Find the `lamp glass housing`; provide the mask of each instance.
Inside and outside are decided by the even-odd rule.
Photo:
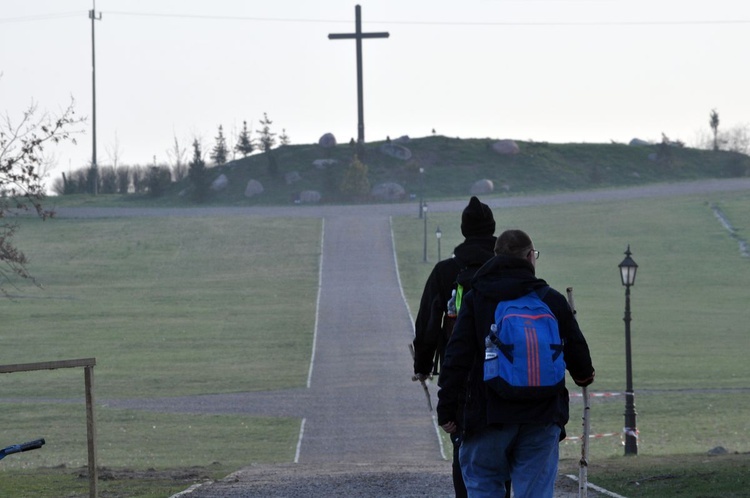
[[[638,266],[632,258],[631,256],[630,247],[628,246],[626,253],[625,251],[626,257],[618,266],[620,270],[621,281],[623,286],[630,286],[634,285],[637,270]]]

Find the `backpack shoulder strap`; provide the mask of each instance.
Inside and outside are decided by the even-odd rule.
[[[539,298],[543,300],[546,296],[550,289],[550,285],[546,285],[544,286],[534,290],[535,291]]]

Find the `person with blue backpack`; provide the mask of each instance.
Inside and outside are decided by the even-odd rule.
[[[448,309],[454,305],[456,310],[460,309],[463,292],[468,290],[475,272],[488,260],[494,256],[495,236],[496,223],[491,208],[472,195],[468,204],[462,212],[460,229],[465,240],[454,248],[452,256],[436,263],[425,284],[418,313],[415,322],[415,337],[412,344],[414,356],[414,380],[424,381],[438,372],[443,359],[445,346],[453,330],[455,319],[455,312]],[[456,498],[467,497],[458,460],[458,449],[460,445],[460,433],[456,432],[451,438],[454,447],[453,472],[453,484]]]
[[[527,233],[515,229],[502,232],[494,247],[495,256],[477,271],[459,312],[453,333],[446,347],[444,361],[440,372],[437,413],[439,425],[448,433],[464,432],[458,457],[469,498],[497,497],[506,494],[506,480],[512,480],[514,497],[519,498],[553,498],[558,465],[559,443],[565,436],[565,426],[569,418],[569,398],[565,383],[565,369],[576,385],[587,386],[593,382],[595,373],[586,340],[565,297],[536,276],[536,264],[540,254]],[[464,414],[459,428],[456,413],[462,405]]]

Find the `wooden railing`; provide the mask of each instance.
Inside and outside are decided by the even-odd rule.
[[[87,430],[88,466],[89,480],[89,498],[98,498],[98,484],[96,430],[94,412],[93,377],[93,368],[96,364],[96,358],[79,359],[44,362],[4,365],[0,365],[0,374],[5,373],[25,372],[34,371],[84,367]]]

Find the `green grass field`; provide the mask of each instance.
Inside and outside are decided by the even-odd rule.
[[[749,387],[750,363],[743,359],[750,344],[747,283],[750,279],[750,260],[741,257],[738,246],[716,219],[706,202],[720,202],[733,217],[733,223],[740,232],[750,212],[750,195],[746,194],[722,194],[720,198],[680,197],[660,200],[640,199],[628,202],[519,208],[495,213],[499,232],[506,228],[526,229],[542,254],[538,263],[538,275],[560,290],[573,286],[580,325],[588,339],[598,377],[592,391],[624,392],[625,383],[624,332],[624,291],[617,268],[629,243],[639,268],[635,286],[631,288],[633,372],[640,436],[640,451],[646,454],[704,452],[719,444],[733,451],[750,451],[750,391],[730,390]],[[422,263],[422,239],[417,218],[395,220],[394,225],[399,247],[403,248],[400,264],[402,280],[413,314],[417,310],[421,287],[433,265]],[[624,424],[622,397],[594,400],[593,433],[620,432]],[[443,256],[461,240],[458,215],[434,214],[430,219],[443,230]],[[593,441],[592,452],[596,457],[622,454],[619,437]],[[574,400],[569,433],[579,435],[577,406]],[[431,239],[429,256],[436,259],[436,241]]]
[[[300,387],[305,384],[314,323],[321,223],[310,219],[269,219],[232,217],[24,221],[16,241],[31,259],[30,269],[44,289],[22,282],[7,288],[13,299],[3,301],[0,364],[96,357],[96,401],[126,397],[153,397]],[[617,265],[629,243],[640,269],[632,291],[633,363],[641,456],[650,469],[659,465],[646,459],[703,454],[719,444],[731,452],[750,453],[750,364],[745,358],[750,342],[747,303],[750,262],[715,218],[707,203],[719,202],[741,234],[750,211],[750,193],[627,201],[496,210],[498,231],[516,226],[529,232],[541,252],[538,273],[557,289],[573,286],[581,325],[588,339],[598,374],[592,391],[624,391],[624,287],[620,286]],[[292,461],[300,421],[252,417],[157,414],[113,409],[97,405],[100,464],[109,468],[162,469],[200,466],[215,477],[255,462]],[[82,370],[62,370],[0,375],[0,423],[5,444],[47,436],[48,444],[42,449],[0,461],[0,495],[22,496],[18,477],[33,468],[65,465],[70,473],[87,462]],[[401,279],[413,314],[437,251],[434,236],[429,242],[429,265],[422,262],[422,221],[415,216],[393,220]],[[594,400],[592,431],[619,432],[623,425],[623,398]],[[459,214],[430,213],[428,234],[441,225],[443,258],[460,241]],[[623,451],[619,436],[592,441],[592,461],[617,466]],[[573,401],[569,434],[578,435],[580,403]],[[564,444],[562,454],[569,461],[581,452],[577,443]],[[617,481],[607,483],[627,494],[627,472],[619,489]],[[25,496],[57,496],[31,491]],[[70,403],[50,402],[61,397]]]
[[[592,392],[623,392],[625,387],[624,321],[624,291],[617,268],[629,243],[639,267],[635,286],[631,288],[633,379],[640,437],[638,458],[614,472],[624,461],[621,437],[615,436],[592,440],[590,480],[627,496],[746,496],[750,478],[750,363],[744,358],[750,346],[750,312],[747,307],[750,260],[740,256],[739,246],[715,218],[708,203],[718,202],[742,237],[747,237],[746,219],[750,219],[750,194],[739,193],[593,204],[532,207],[495,211],[498,233],[507,228],[521,228],[530,233],[542,255],[538,263],[538,275],[560,290],[573,286],[580,324],[587,337],[598,374]],[[423,226],[417,218],[394,220],[402,282],[412,311],[415,315],[424,282],[437,256],[437,239],[431,238],[428,247],[429,264],[423,264]],[[624,424],[624,397],[592,399],[592,433],[620,433]],[[442,232],[441,251],[444,258],[461,240],[459,215],[430,213],[430,238],[438,224]],[[708,470],[707,451],[720,445],[734,455],[723,471]],[[575,398],[571,404],[571,420],[567,428],[569,435],[581,435],[581,401]],[[561,446],[561,456],[568,467],[580,457],[580,445],[569,441]],[[716,472],[722,486],[707,486]],[[721,468],[722,456],[709,462]],[[728,493],[725,480],[735,483]],[[664,490],[671,486],[677,490],[674,495]],[[642,481],[636,488],[633,484],[638,475]]]
[[[3,331],[0,335],[0,363],[6,364],[96,357],[95,392],[98,430],[100,464],[107,467],[141,469],[210,466],[213,478],[254,462],[284,462],[293,459],[300,420],[154,413],[107,409],[106,398],[152,397],[260,390],[304,386],[308,369],[316,303],[321,221],[308,219],[288,220],[231,217],[86,220],[25,220],[16,242],[32,261],[30,267],[43,289],[22,281],[6,287],[13,299],[3,301]],[[9,496],[2,488],[8,470],[45,466],[75,469],[87,463],[83,371],[78,369],[6,374],[0,377],[0,423],[5,445],[45,436],[47,443],[43,449],[4,459],[0,465],[0,495]],[[47,402],[50,398],[72,401],[64,404]]]

